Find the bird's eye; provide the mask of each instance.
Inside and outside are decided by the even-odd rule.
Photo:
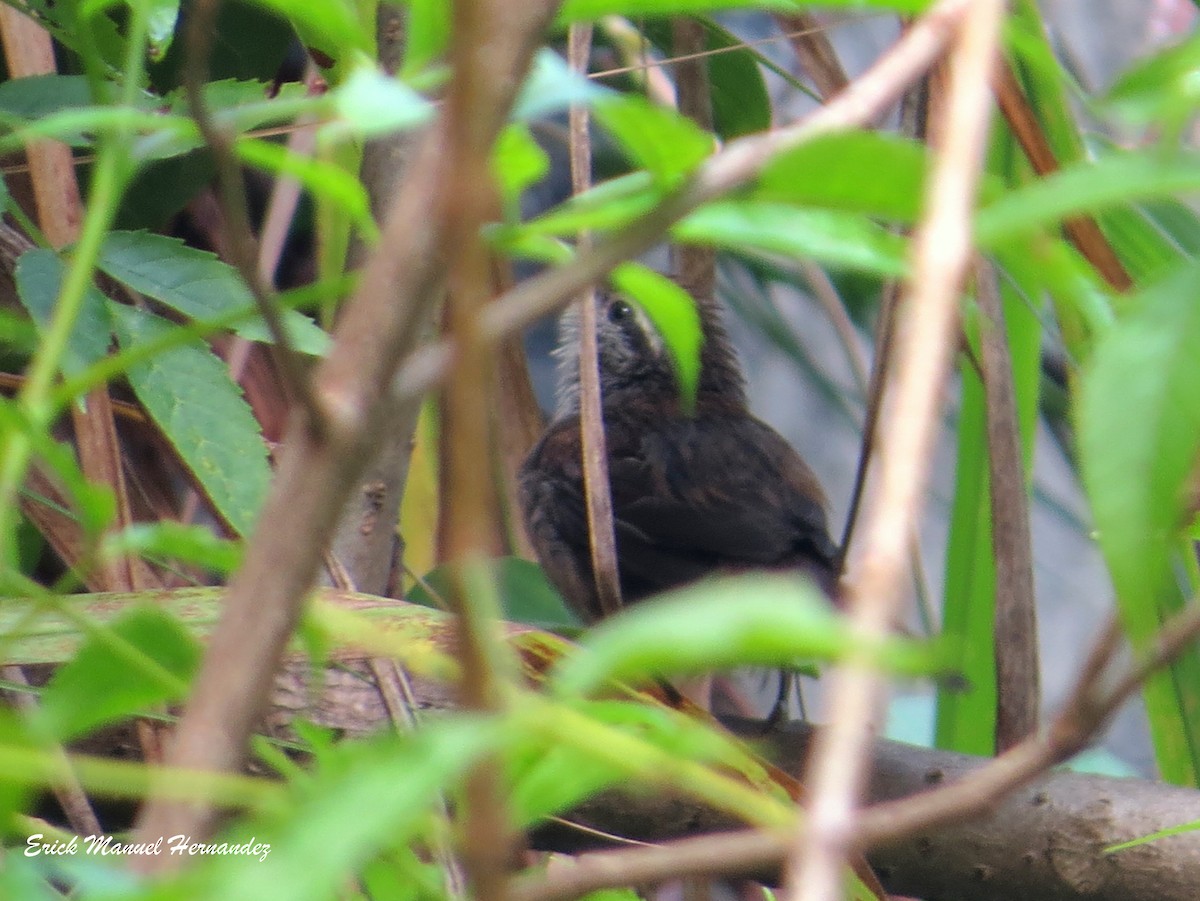
[[[626,321],[632,318],[633,311],[630,305],[623,301],[618,300],[611,304],[608,311],[608,317],[611,322],[618,323]]]

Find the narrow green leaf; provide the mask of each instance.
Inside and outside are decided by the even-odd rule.
[[[781,155],[769,163],[750,193],[755,199],[860,212],[901,223],[915,222],[919,212],[928,160],[926,148],[917,142],[889,134],[861,131],[851,131],[817,137]],[[868,177],[863,173],[886,173],[886,176]]]
[[[1084,213],[1091,213],[1135,200],[1164,197],[1200,189],[1200,156],[1192,153],[1181,153],[1165,156],[1160,152],[1141,151],[1109,155],[1098,160],[1078,163],[1024,186],[1010,191],[984,207],[977,214],[975,224],[976,237],[982,247],[994,247],[1015,237],[1059,224],[1062,220]]]
[[[834,266],[862,270],[888,276],[901,276],[907,273],[906,243],[904,238],[888,231],[861,215],[832,210],[805,209],[778,202],[747,200],[726,200],[709,203],[689,215],[672,229],[672,233],[677,240],[712,245],[741,252],[780,254],[795,258],[811,258]]]
[[[20,255],[15,270],[15,278],[19,299],[43,333],[49,327],[65,273],[65,268],[58,254],[48,249],[33,248]],[[78,318],[74,324],[62,362],[63,372],[69,375],[76,375],[106,355],[111,341],[112,329],[104,295],[92,285],[85,294]]]
[[[619,96],[610,90],[589,80],[570,68],[560,55],[544,47],[536,53],[525,81],[515,100],[511,116],[515,121],[530,121],[564,111],[572,106],[591,106],[602,98],[615,98]]]
[[[694,409],[700,371],[700,356],[703,334],[699,315],[693,298],[674,281],[639,263],[626,262],[615,267],[610,276],[613,285],[645,311],[667,348],[674,366],[685,411]]]
[[[1107,854],[1120,852],[1135,847],[1150,843],[1168,837],[1196,831],[1200,831],[1200,820],[1197,820],[1171,827],[1122,843],[1104,848],[1103,852]]]
[[[1133,66],[1118,78],[1108,94],[1107,105],[1131,122],[1145,124],[1157,121],[1175,129],[1194,115],[1200,100],[1200,36],[1194,35],[1188,39],[1135,62]]]
[[[45,74],[8,79],[0,83],[0,116],[29,120],[41,118],[64,109],[89,106],[93,99],[86,77],[82,75]]]
[[[522,225],[522,229],[532,234],[545,235],[572,236],[581,231],[603,231],[619,227],[642,215],[656,205],[662,197],[662,191],[647,171],[637,171],[624,176],[604,181],[584,193],[576,195],[540,217]]]
[[[322,127],[321,135],[329,140],[351,135],[361,138],[369,138],[417,128],[431,120],[434,113],[433,104],[400,80],[383,73],[373,66],[364,65],[355,69],[343,83],[330,92],[329,98],[340,119]]]
[[[41,712],[51,734],[61,741],[84,734],[97,725],[116,721],[158,703],[181,700],[200,659],[200,646],[173,617],[157,607],[146,605],[124,614],[103,631],[88,639],[73,659],[58,669],[42,693]],[[152,666],[138,667],[132,664],[128,654],[131,649],[140,653]],[[128,648],[113,647],[112,636],[126,643]]]
[[[883,669],[913,675],[938,673],[942,654],[933,648],[897,638],[866,646],[811,583],[801,577],[760,573],[706,581],[637,605],[589,630],[581,642],[581,652],[564,659],[551,675],[550,684],[559,694],[591,693],[607,680],[638,680],[657,676],[703,672],[745,665],[794,667],[816,660],[836,660],[851,654],[867,654]]]
[[[490,561],[504,617],[508,621],[521,623],[545,630],[570,633],[578,632],[582,626],[579,619],[550,584],[541,568],[532,562],[514,557],[504,557]],[[449,567],[441,566],[426,574],[405,599],[409,602],[443,610],[451,589]]]
[[[593,110],[594,116],[619,143],[633,164],[650,172],[657,183],[673,183],[699,165],[714,149],[713,137],[676,111],[653,103],[637,95],[616,95],[597,102]]]
[[[334,67],[348,63],[359,54],[369,52],[373,45],[372,33],[360,18],[357,4],[350,0],[326,0],[316,3],[305,0],[254,0],[256,5],[285,17],[295,27],[297,34],[308,50],[315,51]],[[375,27],[372,20],[370,28]]]
[[[1200,346],[1200,265],[1192,261],[1140,294],[1129,313],[1101,341],[1083,374],[1077,411],[1079,452],[1083,478],[1092,506],[1101,546],[1113,578],[1123,621],[1135,644],[1144,645],[1156,632],[1159,622],[1181,603],[1170,564],[1179,536],[1188,525],[1187,505],[1190,481],[1200,450],[1200,380],[1196,379],[1196,348]],[[1172,667],[1149,682],[1146,692],[1160,768],[1165,779],[1192,784],[1200,771],[1200,655],[1191,648]]]
[[[520,199],[523,192],[546,176],[550,167],[549,157],[533,137],[525,125],[512,123],[502,131],[493,149],[492,169],[502,196],[507,216],[514,221],[520,218]]]
[[[133,289],[157,300],[193,319],[206,320],[253,307],[253,298],[235,269],[217,259],[215,255],[188,247],[179,240],[149,233],[113,231],[108,237],[101,250],[98,266],[109,275]],[[281,315],[294,347],[301,352],[316,355],[324,353],[329,343],[329,337],[308,318],[294,311],[284,310]],[[248,340],[269,341],[269,332],[260,317],[252,317],[234,330]]]
[[[559,25],[576,21],[595,20],[612,15],[634,18],[642,16],[664,16],[748,8],[787,11],[798,11],[808,8],[811,4],[798,0],[761,0],[752,4],[735,0],[565,0],[556,18]],[[841,7],[860,8],[866,6],[917,14],[928,7],[930,0],[823,0],[821,6],[833,8]]]
[[[270,480],[267,452],[257,423],[238,386],[230,380],[227,369],[202,341],[195,340],[162,353],[148,362],[135,364],[128,370],[129,381],[140,401],[202,486],[218,511],[239,534],[246,535],[256,520]],[[156,316],[115,302],[109,305],[123,349],[157,338],[176,326]]]
[[[252,840],[271,843],[269,852],[249,865],[237,856],[213,857],[184,895],[193,901],[222,901],[229,898],[287,898],[293,901],[320,901],[335,896],[345,885],[347,877],[385,849],[407,845],[436,813],[440,798],[460,779],[468,766],[486,749],[499,747],[505,735],[496,723],[465,716],[424,725],[418,732],[346,743],[324,756],[314,779],[293,786],[294,800],[274,814],[240,827],[227,838],[232,842]]]
[[[202,567],[222,575],[229,575],[241,562],[242,548],[239,543],[217,538],[209,527],[164,520],[156,523],[136,523],[107,538],[101,550],[102,557],[111,558],[128,555],[137,555],[159,560],[174,560]]]
[[[996,577],[992,540],[986,429],[986,404],[982,383],[976,369],[966,361],[960,367],[962,378],[962,395],[959,412],[954,497],[951,510],[945,566],[943,617],[943,634],[954,638],[958,655],[953,667],[963,675],[966,686],[939,686],[935,738],[937,747],[985,756],[993,755],[997,696],[994,644],[994,604]]]
[[[420,73],[444,55],[449,43],[452,17],[449,0],[410,0],[405,31],[406,45],[403,60],[402,76],[408,78]]]
[[[243,138],[236,143],[236,152],[242,160],[276,175],[286,175],[298,180],[318,201],[330,203],[347,215],[369,243],[374,243],[378,237],[378,230],[370,209],[370,202],[365,188],[359,179],[332,163],[314,157],[293,153],[280,144],[251,138]]]

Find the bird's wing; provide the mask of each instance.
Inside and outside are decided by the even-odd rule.
[[[818,571],[831,568],[837,551],[827,532],[821,491],[815,477],[791,447],[773,430],[753,418],[715,418],[686,420],[644,435],[635,447],[615,448],[609,464],[623,580],[644,584],[649,590],[661,590],[720,569],[797,566]]]

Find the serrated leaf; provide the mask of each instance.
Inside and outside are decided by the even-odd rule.
[[[613,285],[645,311],[666,346],[675,370],[685,411],[694,410],[700,371],[700,357],[703,335],[700,317],[693,299],[683,288],[667,277],[639,263],[626,262],[615,267],[609,277]]]
[[[15,278],[19,299],[43,334],[50,325],[66,271],[59,255],[50,249],[33,248],[20,255],[15,270]],[[112,328],[104,295],[93,285],[89,285],[85,293],[78,317],[74,323],[62,361],[63,372],[69,375],[79,374],[107,354],[111,340]]]
[[[58,668],[42,694],[41,711],[50,733],[61,741],[84,734],[97,725],[115,721],[159,703],[181,699],[200,659],[200,646],[173,617],[158,608],[146,605],[125,614],[86,641],[72,660]]]
[[[592,111],[596,119],[619,143],[633,164],[650,172],[656,182],[671,184],[697,167],[715,149],[713,136],[676,111],[653,103],[637,95],[618,95],[596,102]]]
[[[46,74],[7,79],[0,84],[0,113],[22,119],[37,119],[64,109],[91,105],[93,98],[86,77],[81,75]]]
[[[760,573],[705,581],[635,605],[590,630],[581,641],[581,652],[564,659],[551,675],[549,684],[560,694],[590,693],[609,680],[628,681],[744,666],[794,667],[816,660],[837,660],[855,652],[870,655],[881,669],[910,674],[934,674],[941,667],[941,653],[935,648],[896,638],[867,645],[830,606],[818,589],[802,577]]]
[[[835,266],[862,270],[888,276],[901,276],[907,273],[906,243],[904,238],[888,231],[862,215],[834,210],[800,208],[782,203],[748,200],[726,200],[707,204],[689,215],[671,230],[676,240],[710,245],[745,252],[763,252],[797,258],[810,258]]]
[[[206,320],[253,308],[253,298],[235,269],[219,260],[215,255],[188,247],[179,240],[149,233],[113,231],[105,240],[97,264],[106,273],[134,290],[157,300],[193,319]],[[328,336],[310,320],[297,312],[284,310],[281,315],[294,347],[301,352],[316,355],[324,353],[329,343]],[[250,316],[233,330],[249,340],[270,341],[269,331],[259,316]]]
[[[267,451],[257,422],[237,385],[229,377],[227,369],[202,340],[195,340],[161,353],[148,362],[132,365],[127,374],[135,394],[201,485],[218,511],[237,533],[247,535],[258,516],[270,479]],[[158,337],[176,327],[166,320],[131,307],[111,302],[110,309],[121,346],[125,349]]]

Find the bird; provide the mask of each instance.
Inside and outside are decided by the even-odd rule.
[[[780,434],[750,413],[743,372],[715,301],[697,301],[702,337],[695,405],[687,409],[668,349],[644,311],[618,292],[595,292],[600,389],[613,515],[618,576],[623,605],[636,604],[651,596],[717,574],[767,569],[804,571],[833,598],[837,579],[838,548],[828,533],[823,489],[810,467]],[[520,468],[517,492],[528,536],[548,579],[585,622],[594,623],[603,615],[593,573],[586,509],[580,430],[580,388],[577,344],[578,311],[566,313],[560,346],[557,410],[553,419]]]

